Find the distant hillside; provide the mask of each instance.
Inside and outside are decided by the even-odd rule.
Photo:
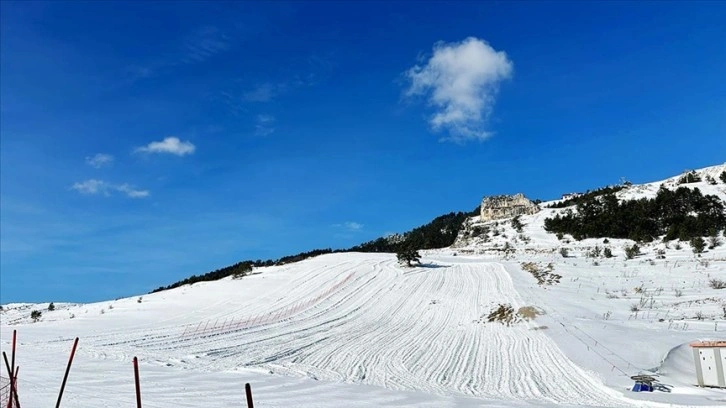
[[[620,185],[603,187],[564,199],[541,203],[539,213],[511,220],[512,227],[506,236],[502,225],[510,225],[510,220],[484,222],[477,216],[467,219],[455,244],[459,248],[467,247],[482,249],[490,244],[513,245],[519,239],[536,246],[556,236],[560,241],[566,235],[578,242],[589,238],[627,239],[641,243],[661,239],[665,241],[678,240],[682,241],[699,240],[706,236],[715,241],[721,232],[726,230],[726,163],[697,170],[690,170],[676,176],[660,181],[637,185],[627,182]],[[538,238],[530,242],[527,234],[522,235],[522,224],[530,225],[528,233]]]
[[[276,260],[253,260],[242,261],[230,266],[219,269],[200,275],[195,275],[169,285],[160,287],[150,292],[153,293],[203,281],[212,281],[221,279],[229,276],[233,276],[237,278],[243,277],[252,271],[254,267],[260,267],[278,265],[282,265],[301,261],[308,258],[325,254],[340,252],[345,252],[342,250],[333,250],[329,248],[325,249],[318,249],[297,254],[282,257]]]
[[[465,219],[479,214],[479,207],[471,212],[466,213],[462,212],[451,213],[437,217],[430,222],[405,233],[380,238],[346,249],[317,249],[293,255],[282,257],[276,260],[250,260],[242,261],[230,266],[219,269],[200,275],[195,275],[166,286],[160,287],[152,291],[152,293],[170,289],[197,282],[218,280],[229,276],[242,277],[251,272],[254,267],[260,267],[286,264],[301,261],[318,255],[341,252],[396,252],[399,248],[408,247],[419,249],[428,249],[448,247],[453,244]]]
[[[601,189],[577,198],[572,202],[563,203],[574,207],[545,220],[544,227],[548,232],[572,235],[577,240],[588,238],[625,238],[637,241],[649,242],[662,236],[664,240],[678,239],[683,241],[698,237],[715,236],[726,227],[726,207],[723,199],[726,194],[726,164],[695,171],[689,171],[677,177],[658,183],[651,183],[648,194],[640,195],[638,191],[644,191],[641,186],[625,185],[612,188]],[[656,194],[652,196],[652,184],[658,184]],[[556,204],[549,207],[563,207]],[[718,179],[713,174],[719,174]]]
[[[688,240],[695,237],[714,236],[726,227],[726,216],[723,203],[714,195],[703,195],[700,190],[681,187],[674,191],[662,188],[656,198],[634,200],[618,201],[614,194],[610,194],[588,200],[578,204],[576,212],[571,210],[561,215],[546,219],[544,226],[548,232],[570,234],[576,239],[609,237],[614,238],[627,238],[632,240],[649,242],[662,235],[667,240]]]
[[[726,229],[726,164],[684,173],[659,182],[637,185],[629,183],[597,189],[567,200],[557,200],[540,204],[549,216],[544,220],[543,231],[554,234],[569,234],[577,240],[594,237],[627,238],[639,241],[651,241],[657,237],[684,240],[699,236],[713,236]],[[241,277],[251,272],[253,268],[298,262],[318,255],[341,252],[395,252],[402,248],[431,249],[448,247],[454,245],[461,247],[486,238],[479,231],[489,231],[488,227],[478,227],[480,210],[479,206],[471,212],[452,212],[435,218],[430,222],[405,233],[382,237],[345,249],[317,249],[272,260],[247,260],[200,275],[195,275],[169,285],[156,288],[156,292],[202,281],[212,281],[230,276]],[[497,233],[495,228],[491,233],[492,237]]]

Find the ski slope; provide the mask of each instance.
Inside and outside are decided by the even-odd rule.
[[[534,330],[535,323],[510,326],[478,322],[496,303],[509,303],[517,307],[525,305],[503,265],[493,262],[429,258],[423,267],[405,269],[398,266],[393,255],[339,254],[327,255],[241,279],[203,283],[143,297],[141,304],[135,297],[101,304],[66,306],[47,314],[47,321],[18,326],[22,340],[18,360],[24,370],[19,384],[27,407],[48,404],[54,392],[44,392],[44,384],[56,384],[73,336],[81,337],[78,360],[73,369],[67,397],[77,406],[97,406],[101,399],[108,407],[124,405],[103,397],[112,379],[129,390],[129,376],[114,378],[113,372],[123,372],[134,355],[156,374],[167,369],[169,377],[189,376],[191,383],[182,390],[165,387],[163,379],[143,383],[147,388],[166,390],[175,397],[148,401],[151,406],[181,406],[193,396],[199,396],[193,381],[199,375],[215,375],[249,369],[328,382],[362,384],[447,397],[471,397],[501,404],[532,404],[615,407],[659,406],[630,400],[573,363],[542,330]],[[223,319],[246,319],[261,314],[274,316],[323,292],[330,286],[338,290],[288,317],[242,328],[229,328],[189,335],[189,327]],[[41,369],[46,361],[55,361],[56,377],[46,378]],[[81,381],[82,387],[74,385],[78,379],[100,372],[100,381]],[[2,326],[3,350],[7,349],[9,327]],[[412,406],[418,406],[423,399],[415,398]],[[145,398],[150,399],[159,393],[155,391]],[[336,284],[350,276],[345,285]],[[214,400],[215,390],[208,390]],[[290,401],[279,406],[292,406]]]

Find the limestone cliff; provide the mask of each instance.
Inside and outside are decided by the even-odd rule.
[[[510,218],[520,215],[530,215],[539,212],[539,207],[520,193],[515,195],[502,195],[485,197],[481,204],[481,216],[480,221],[484,222],[494,220]]]

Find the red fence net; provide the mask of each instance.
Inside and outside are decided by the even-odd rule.
[[[0,375],[0,408],[13,407],[17,406],[13,402],[9,404],[10,394],[10,378]]]
[[[354,277],[354,271],[344,279],[317,296],[306,301],[301,301],[285,308],[252,316],[233,318],[220,321],[220,319],[215,320],[201,321],[196,325],[188,325],[181,336],[182,339],[187,340],[193,338],[212,336],[223,334],[262,325],[265,325],[285,320],[291,316],[313,306],[336,291]]]

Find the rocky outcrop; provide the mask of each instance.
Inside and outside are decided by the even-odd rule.
[[[515,195],[502,195],[485,197],[481,204],[481,216],[480,221],[484,222],[494,220],[510,218],[521,215],[528,215],[538,213],[539,207],[520,193]]]

